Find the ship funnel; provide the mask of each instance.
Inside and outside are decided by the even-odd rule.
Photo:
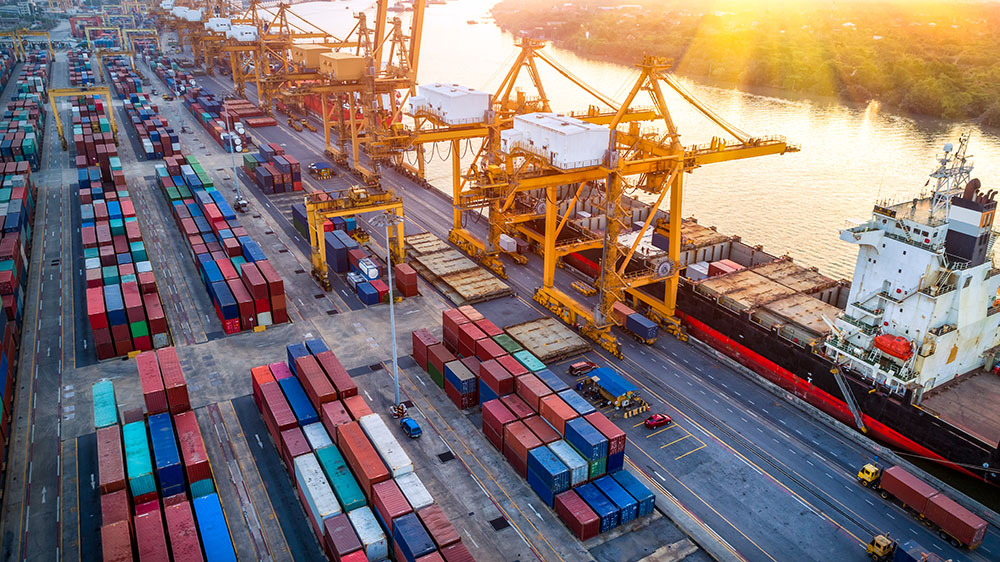
[[[964,192],[962,198],[971,201],[973,201],[976,193],[981,186],[981,182],[978,178],[974,178],[969,181],[965,187]]]

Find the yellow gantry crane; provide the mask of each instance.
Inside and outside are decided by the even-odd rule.
[[[113,26],[88,26],[85,30],[85,35],[88,48],[94,49],[91,39],[91,32],[102,31],[113,32],[118,38],[118,44],[119,48],[124,48],[123,32],[121,27]]]
[[[18,45],[20,46],[22,61],[25,56],[24,42],[28,41],[26,37],[44,37],[46,41],[49,59],[53,61],[55,56],[49,31],[35,31],[23,28],[16,31]]]
[[[64,151],[68,150],[68,146],[63,127],[56,102],[56,97],[67,97],[83,95],[94,95],[103,96],[106,101],[106,109],[115,144],[118,143],[118,132],[113,110],[110,89],[107,87],[87,87],[83,88],[73,88],[53,89],[48,91],[49,100],[59,136]]]

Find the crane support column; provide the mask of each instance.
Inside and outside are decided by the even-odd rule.
[[[461,166],[459,150],[459,141],[455,139],[451,141],[452,170],[453,184],[453,229],[460,229],[464,227],[461,225],[462,211],[459,206],[460,204],[460,194],[462,189],[461,174]]]
[[[554,278],[557,258],[555,249],[557,233],[557,218],[558,204],[557,199],[558,193],[558,186],[548,186],[546,190],[545,215],[545,231],[543,257],[544,261],[543,274],[543,288],[552,288],[554,285]]]
[[[673,268],[670,275],[665,281],[666,290],[665,297],[665,313],[669,316],[674,316],[676,307],[676,298],[679,281],[680,258],[682,218],[682,197],[683,173],[678,173],[674,175],[672,183],[669,187],[670,193],[669,223],[670,227],[668,251],[668,258],[673,262]]]

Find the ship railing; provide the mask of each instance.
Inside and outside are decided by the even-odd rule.
[[[879,351],[873,348],[870,352],[866,353],[862,349],[860,355],[854,347],[850,343],[840,338],[832,338],[827,341],[828,345],[855,359],[872,366],[877,370],[888,374],[900,380],[907,381],[915,377],[913,373],[902,374],[902,369],[897,365],[891,363],[887,364],[883,364],[879,361],[880,355]]]
[[[857,301],[851,305],[866,312],[874,317],[878,318],[882,316],[883,312],[883,309],[876,306],[869,306],[865,304],[861,301]],[[864,301],[866,302],[872,298],[877,295],[873,295]]]
[[[914,240],[904,236],[887,231],[885,231],[885,236],[895,240],[921,248],[932,252],[936,250],[935,245]]]
[[[957,326],[953,324],[947,324],[934,328],[929,329],[928,332],[934,336],[939,337],[944,335],[957,329]]]
[[[875,333],[878,327],[876,326],[864,323],[860,320],[846,314],[841,314],[839,318],[844,321],[860,329],[865,334],[870,335]]]
[[[931,285],[920,289],[919,292],[935,297],[941,295],[948,293],[956,289],[957,285],[953,283],[947,283],[949,284],[937,285]]]
[[[951,270],[955,271],[959,271],[967,269],[973,264],[970,260],[960,260],[948,259],[948,266]]]

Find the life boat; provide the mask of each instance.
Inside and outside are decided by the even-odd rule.
[[[908,361],[913,354],[912,345],[910,341],[904,337],[887,334],[880,334],[874,340],[874,346],[878,349],[887,354],[903,361]]]

